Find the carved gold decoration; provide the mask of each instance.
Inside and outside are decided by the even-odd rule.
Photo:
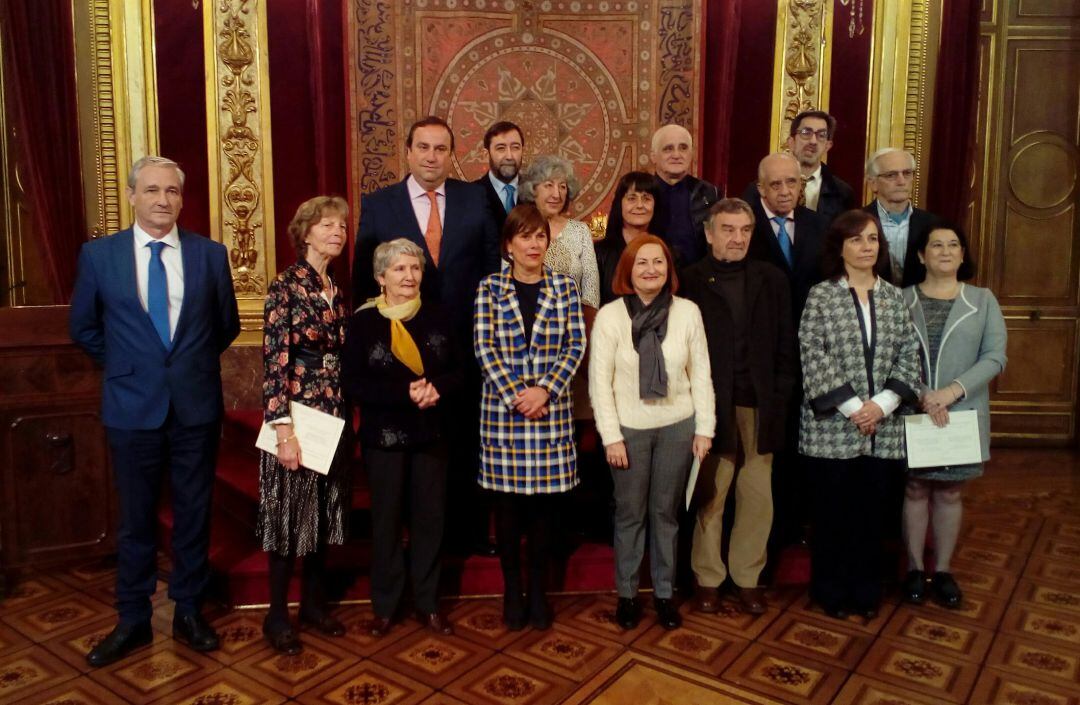
[[[207,85],[207,104],[218,108],[209,110],[207,115],[211,202],[211,235],[229,247],[233,281],[241,311],[241,344],[261,344],[262,300],[268,282],[276,273],[273,226],[268,63],[265,46],[267,41],[265,4],[252,0],[215,0],[203,3],[207,59],[210,75]]]
[[[934,87],[934,73],[937,52],[936,39],[940,21],[940,6],[928,0],[881,0],[874,5],[873,18],[874,30],[871,55],[869,119],[868,123],[866,154],[871,154],[880,148],[893,147],[905,149],[914,155],[918,166],[913,186],[913,199],[918,206],[925,200],[925,171],[929,162],[929,137]]]
[[[780,151],[786,141],[790,121],[801,111],[813,109],[828,110],[828,79],[830,71],[832,35],[832,0],[779,0],[778,5],[773,102],[770,144]]]

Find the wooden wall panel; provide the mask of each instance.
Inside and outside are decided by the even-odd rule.
[[[1020,320],[1008,320],[1008,367],[996,381],[996,397],[1001,400],[1015,401],[1071,403],[1076,385],[1076,322],[1068,320],[1034,321]]]
[[[1073,240],[1073,234],[1076,228],[1074,207],[1045,218],[1030,217],[1016,211],[1011,203],[1006,206],[1000,295],[1016,305],[1070,306],[1075,304],[1077,293],[1076,259],[1077,249]]]

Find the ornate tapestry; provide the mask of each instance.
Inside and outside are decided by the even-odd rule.
[[[535,154],[556,153],[573,162],[583,189],[572,205],[573,217],[587,216],[606,206],[619,176],[636,168],[647,170],[650,134],[659,126],[673,121],[698,134],[703,47],[701,0],[350,0],[348,24],[350,68],[350,189],[355,213],[360,195],[405,178],[404,140],[409,124],[430,113],[445,118],[455,130],[454,177],[476,180],[488,168],[482,140],[487,127],[500,119],[520,124],[525,133],[525,161]]]

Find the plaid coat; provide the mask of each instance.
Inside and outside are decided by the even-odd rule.
[[[528,494],[566,492],[578,484],[573,430],[573,407],[570,383],[584,355],[585,341],[584,325],[576,286],[571,278],[545,269],[530,341],[525,340],[524,327],[509,264],[505,262],[500,272],[486,277],[479,284],[474,305],[474,351],[484,377],[480,413],[480,486],[491,490]],[[512,408],[517,393],[531,386],[541,386],[550,392],[549,414],[531,421]]]
[[[874,436],[862,436],[853,423],[836,408],[852,396],[864,400],[885,389],[892,390],[908,403],[916,401],[920,380],[918,339],[899,289],[880,279],[869,295],[872,326],[864,338],[862,318],[854,291],[842,280],[821,282],[810,290],[799,331],[804,392],[800,426],[800,453],[818,458],[849,459],[862,455],[888,459],[905,458],[903,416],[895,412],[880,422]]]

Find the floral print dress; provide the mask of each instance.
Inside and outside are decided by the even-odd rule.
[[[289,401],[295,401],[339,417],[344,415],[340,374],[340,355],[344,340],[346,313],[340,293],[336,291],[331,305],[322,294],[319,274],[302,260],[282,272],[269,286],[265,305],[263,398],[265,423],[288,416]],[[349,482],[344,452],[340,449],[328,475],[324,476],[309,469],[288,470],[271,454],[261,451],[259,479],[260,499],[256,530],[264,550],[284,555],[302,555],[313,552],[325,544],[342,544],[345,538],[345,517],[348,510]]]

